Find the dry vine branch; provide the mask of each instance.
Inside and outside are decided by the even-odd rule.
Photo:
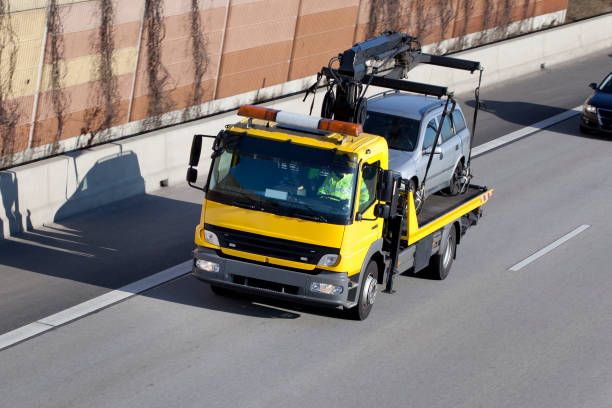
[[[202,33],[202,27],[198,0],[191,0],[191,27],[191,46],[194,68],[194,87],[190,102],[190,108],[184,110],[183,120],[187,120],[199,117],[200,113],[200,105],[202,102],[204,91],[202,85],[202,81],[208,65],[208,58],[205,39]]]
[[[168,72],[161,60],[162,46],[163,39],[165,38],[165,29],[163,13],[163,0],[145,0],[144,29],[143,35],[146,35],[147,63],[146,68],[149,92],[148,116],[144,127],[148,129],[161,126],[161,115],[170,110],[173,106],[172,102],[164,93],[164,89],[168,82],[170,77]]]
[[[51,154],[57,153],[59,149],[59,144],[65,123],[64,115],[68,102],[66,95],[62,87],[62,81],[65,75],[65,69],[62,69],[61,64],[64,54],[63,24],[61,20],[59,7],[56,0],[50,0],[48,14],[47,26],[48,38],[48,46],[51,65],[51,74],[50,81],[52,106],[57,122],[57,128],[48,152]]]
[[[16,128],[19,117],[16,104],[11,100],[13,96],[13,79],[16,68],[17,52],[17,44],[16,35],[11,23],[10,12],[10,6],[7,0],[0,0],[0,60],[3,64],[2,71],[0,77],[0,167],[10,164],[5,156],[14,153],[14,148],[16,133]]]
[[[92,132],[88,145],[92,142],[96,133],[109,128],[115,124],[117,119],[119,99],[117,78],[113,73],[113,56],[115,48],[114,33],[114,26],[115,12],[112,0],[99,0],[99,10],[98,8],[100,26],[97,31],[97,35],[94,42],[96,51],[99,56],[98,62],[93,68],[94,78],[98,78],[95,84],[91,89],[93,99],[91,104],[92,108],[89,112],[86,118],[86,128],[82,129],[82,133]]]

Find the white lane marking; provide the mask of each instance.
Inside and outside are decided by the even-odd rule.
[[[188,273],[185,269],[190,269],[192,259],[148,277],[80,304],[4,334],[0,335],[0,350],[28,339],[58,326],[69,322],[94,312],[173,279],[177,278]],[[569,118],[579,113],[581,105],[570,110],[554,116],[474,148],[472,156],[475,157],[487,151],[504,145]],[[523,267],[523,263],[538,254],[536,253],[521,263],[514,266],[511,270],[521,265],[517,270]],[[77,253],[83,256],[90,255],[83,253]],[[537,259],[536,257],[527,263]]]
[[[535,253],[524,260],[509,268],[509,271],[515,272],[521,269],[525,266],[536,260],[549,252],[558,247],[570,239],[576,236],[584,231],[591,226],[586,224],[579,227],[560,238],[549,245],[543,248]]]
[[[0,350],[13,345],[31,337],[33,337],[46,331],[52,328],[52,327],[40,323],[34,322],[11,331],[0,336]]]
[[[581,112],[582,104],[570,110],[566,111],[513,132],[490,141],[481,145],[477,146],[472,149],[472,157],[476,157],[488,151],[502,146],[544,129],[578,114]]]
[[[75,320],[124,300],[144,291],[187,274],[191,271],[192,259],[182,263],[112,291],[69,308],[7,333],[0,335],[0,350],[23,341],[59,326]]]

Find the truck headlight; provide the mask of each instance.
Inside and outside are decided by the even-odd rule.
[[[219,272],[220,268],[218,263],[212,262],[204,260],[197,259],[195,262],[196,267],[202,270],[209,272]]]
[[[209,243],[213,245],[220,246],[218,238],[216,234],[210,231],[206,230],[204,230],[204,234],[205,240]]]
[[[588,104],[585,104],[583,108],[584,112],[591,113],[595,114],[596,112],[596,107],[592,105]]]
[[[333,266],[337,264],[340,256],[336,254],[327,254],[323,256],[322,256],[320,260],[317,265],[320,266]]]
[[[338,285],[316,282],[312,282],[310,288],[311,292],[321,293],[331,295],[340,295],[343,291],[343,287]]]

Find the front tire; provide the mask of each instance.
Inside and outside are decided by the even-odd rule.
[[[441,245],[440,251],[433,256],[430,261],[430,275],[433,279],[440,280],[444,280],[449,274],[456,252],[456,227],[453,225],[444,241]]]
[[[376,297],[377,291],[378,265],[374,260],[370,260],[365,272],[359,291],[358,304],[350,309],[347,310],[348,317],[354,320],[359,320],[361,321],[366,319],[370,313]]]
[[[413,194],[414,203],[415,207],[415,211],[417,215],[420,214],[421,211],[423,207],[424,198],[423,197],[423,192],[418,188],[417,187],[416,182],[412,179],[411,179],[408,184],[408,190],[412,192]]]

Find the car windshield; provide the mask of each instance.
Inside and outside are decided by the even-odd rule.
[[[389,148],[397,150],[412,151],[416,148],[418,141],[420,122],[416,120],[372,111],[368,111],[366,115],[366,119],[363,127],[365,132],[382,136],[387,140]]]
[[[235,206],[269,212],[281,215],[337,224],[349,224],[351,217],[351,210],[353,202],[357,164],[355,155],[328,149],[322,149],[291,143],[233,133],[229,133],[221,143],[222,147],[214,156],[206,198],[210,200]]]
[[[612,93],[612,73],[605,78],[597,90],[608,93]]]

